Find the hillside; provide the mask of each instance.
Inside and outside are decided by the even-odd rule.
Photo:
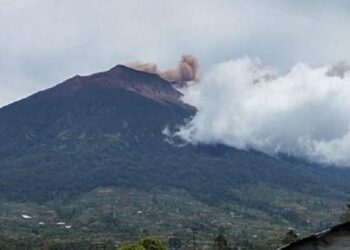
[[[241,220],[252,223],[258,219],[264,224],[286,226],[290,224],[306,228],[306,221],[311,220],[312,225],[310,229],[324,226],[339,216],[342,204],[349,200],[350,188],[350,171],[346,169],[337,169],[318,166],[285,157],[278,159],[270,157],[258,152],[242,151],[220,145],[189,145],[180,147],[169,144],[162,132],[165,127],[174,128],[194,114],[195,109],[180,101],[181,94],[168,82],[156,75],[138,71],[119,65],[107,71],[89,76],[76,76],[58,85],[0,109],[0,188],[2,201],[15,203],[24,202],[51,207],[59,201],[60,207],[70,204],[74,207],[81,203],[82,196],[88,196],[98,188],[112,188],[124,193],[143,193],[150,198],[155,189],[158,197],[162,197],[161,193],[178,197],[185,193],[184,200],[174,198],[176,208],[185,208],[184,201],[199,203],[195,210],[185,209],[192,212],[182,214],[185,219],[199,213],[201,207],[207,206],[212,217],[228,215],[235,206],[240,211]],[[205,227],[219,228],[221,223],[208,223]],[[158,220],[154,218],[145,221],[143,227]],[[202,220],[200,216],[191,222],[198,223]],[[119,212],[125,204],[115,207]],[[136,228],[132,227],[128,233],[132,234]],[[299,212],[306,208],[308,212]],[[190,227],[186,224],[182,229]],[[158,227],[163,229],[164,225]]]

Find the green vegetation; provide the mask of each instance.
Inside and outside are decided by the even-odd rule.
[[[282,243],[286,245],[296,241],[297,239],[298,241],[298,236],[293,229],[289,229],[288,232],[287,232],[285,237],[282,241]]]
[[[256,209],[250,209],[237,202],[232,202],[220,204],[209,204],[196,200],[188,191],[176,189],[154,189],[146,191],[129,188],[98,188],[86,194],[63,200],[61,198],[41,204],[12,202],[0,204],[0,236],[9,239],[22,239],[27,242],[35,239],[38,244],[43,240],[47,240],[49,245],[82,244],[92,245],[105,243],[110,240],[110,245],[119,245],[149,236],[157,236],[169,245],[179,245],[190,248],[193,244],[192,226],[198,229],[196,239],[199,247],[214,247],[218,235],[225,235],[229,247],[241,247],[245,246],[249,249],[272,249],[281,245],[289,227],[295,228],[301,237],[320,231],[329,226],[336,223],[343,212],[341,203],[334,199],[322,199],[312,196],[296,194],[287,195],[283,192],[260,187],[257,191],[263,196],[274,194],[275,198],[271,202],[271,207],[281,207],[282,201],[285,205],[285,209],[278,212],[269,213]],[[298,216],[290,216],[289,220],[285,219],[286,210]],[[29,215],[32,219],[25,219],[20,215]],[[66,223],[60,226],[58,222]]]
[[[161,241],[158,239],[149,237],[140,240],[135,243],[129,244],[124,245],[120,247],[120,250],[167,250],[167,248],[165,244]]]
[[[344,223],[346,222],[350,222],[350,204],[348,204],[346,210],[342,215],[340,219],[340,222]]]

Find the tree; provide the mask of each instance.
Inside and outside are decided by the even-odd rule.
[[[122,245],[124,246],[120,247],[120,250],[145,250],[145,249],[142,245],[138,244],[125,244],[127,245]]]
[[[225,250],[228,249],[228,243],[224,235],[223,234],[219,234],[215,239],[215,249],[221,250]]]
[[[342,223],[349,222],[350,222],[350,204],[347,204],[347,208],[343,215],[342,215],[340,219]]]
[[[131,244],[124,245],[119,249],[122,250],[167,250],[167,248],[165,244],[161,241],[159,239],[153,238],[148,237],[140,240],[135,243]]]
[[[298,238],[298,236],[293,229],[289,229],[285,236],[285,237],[282,241],[283,244],[289,244],[296,241]]]

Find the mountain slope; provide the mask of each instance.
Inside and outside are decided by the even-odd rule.
[[[0,152],[3,181],[3,190],[13,190],[14,196],[21,194],[21,184],[24,192],[29,191],[28,186],[33,182],[37,184],[34,190],[56,193],[56,190],[67,189],[80,180],[84,182],[95,175],[89,176],[84,176],[86,167],[90,171],[98,172],[105,168],[111,167],[110,171],[122,170],[134,166],[144,155],[146,151],[151,151],[163,144],[162,130],[168,124],[174,124],[181,121],[183,117],[192,113],[193,109],[179,102],[180,93],[173,88],[169,83],[154,75],[147,74],[129,69],[121,65],[106,72],[86,77],[75,77],[53,88],[1,109],[0,114]],[[72,191],[81,189],[86,185],[78,185]],[[107,182],[102,176],[98,183]],[[101,160],[111,161],[102,164]],[[94,168],[95,164],[99,165],[98,169]],[[62,182],[60,176],[67,181]],[[125,80],[130,84],[125,86]],[[65,178],[69,176],[74,179]],[[117,164],[118,169],[114,168]]]
[[[156,75],[138,71],[122,66],[117,66],[108,71],[84,77],[74,77],[52,88],[0,109],[0,188],[3,200],[26,200],[44,202],[61,197],[65,198],[89,192],[98,187],[118,187],[148,190],[158,188],[166,190],[172,188],[185,190],[196,199],[207,204],[227,204],[234,203],[291,220],[290,216],[281,205],[273,204],[271,192],[277,190],[335,199],[342,201],[349,199],[350,184],[348,180],[350,173],[347,169],[335,169],[324,168],[288,159],[276,159],[257,152],[240,151],[220,145],[212,146],[194,146],[176,147],[166,142],[166,138],[162,132],[165,127],[173,128],[195,113],[194,108],[184,104],[179,99],[181,94],[168,82]],[[255,194],[250,191],[255,189],[269,190],[264,193]],[[292,217],[297,224],[307,219]]]

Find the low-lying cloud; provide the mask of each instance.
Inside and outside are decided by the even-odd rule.
[[[286,154],[307,159],[314,162],[342,166],[350,166],[350,79],[349,66],[344,63],[313,68],[304,63],[300,63],[291,68],[287,73],[281,75],[271,68],[261,63],[259,59],[243,58],[225,62],[212,67],[203,77],[200,84],[191,85],[183,89],[185,102],[196,107],[198,112],[189,123],[178,130],[175,135],[191,143],[224,144],[240,149],[252,149],[264,152],[271,155]]]
[[[139,62],[129,63],[128,66],[137,70],[159,74],[163,78],[171,82],[175,82],[181,85],[183,85],[188,82],[193,81],[199,81],[199,74],[198,70],[199,64],[197,58],[192,55],[183,55],[176,69],[166,70],[165,71],[159,70],[157,64],[153,63],[145,63]]]

